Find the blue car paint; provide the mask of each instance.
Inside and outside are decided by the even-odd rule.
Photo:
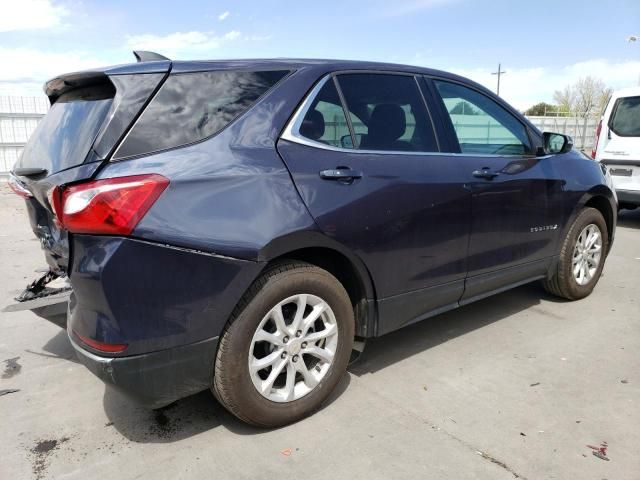
[[[517,283],[542,277],[557,258],[560,242],[580,207],[595,196],[604,199],[613,210],[616,202],[598,165],[575,152],[545,157],[483,157],[461,155],[437,105],[429,78],[442,78],[470,84],[513,112],[528,128],[534,147],[542,146],[540,132],[509,106],[479,85],[457,76],[428,69],[365,62],[279,61],[172,62],[145,71],[179,73],[217,69],[257,69],[288,68],[292,73],[216,136],[199,142],[147,156],[115,162],[92,161],[40,181],[37,190],[42,198],[49,187],[92,177],[98,179],[150,173],[165,175],[171,183],[128,238],[72,234],[70,279],[74,289],[68,323],[69,331],[106,343],[126,343],[130,346],[122,354],[99,354],[109,366],[104,368],[90,347],[76,345],[83,362],[107,382],[117,363],[177,349],[201,349],[204,341],[214,345],[239,300],[269,261],[304,248],[321,247],[343,254],[356,269],[370,305],[367,336],[379,335]],[[327,73],[352,70],[399,71],[422,75],[421,88],[430,105],[442,152],[428,155],[374,154],[324,151],[278,139],[303,96]],[[343,165],[364,171],[364,177],[350,185],[320,180],[318,171]],[[209,379],[194,378],[190,388],[175,389],[169,386],[146,404],[158,406],[203,388]],[[471,172],[485,166],[502,173],[495,181],[475,179]],[[532,233],[531,227],[559,226]],[[118,75],[127,73],[127,67],[118,67]],[[155,379],[162,384],[162,368]]]

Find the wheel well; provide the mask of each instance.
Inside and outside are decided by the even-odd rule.
[[[613,233],[614,213],[610,205],[609,201],[605,198],[601,196],[595,196],[590,199],[586,202],[585,207],[589,207],[597,209],[603,215],[607,228],[608,237],[610,242],[612,238]]]
[[[370,336],[372,327],[372,316],[371,307],[367,301],[367,289],[361,276],[353,262],[341,253],[329,248],[319,247],[311,247],[292,251],[273,259],[268,263],[280,262],[287,259],[303,261],[317,266],[329,272],[337,278],[348,293],[353,307],[356,324],[356,336]]]

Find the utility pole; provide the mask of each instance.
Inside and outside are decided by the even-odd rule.
[[[502,71],[501,68],[501,64],[499,63],[497,72],[492,72],[492,75],[497,75],[497,94],[499,97],[500,93],[500,81],[501,75],[507,73],[506,71]]]

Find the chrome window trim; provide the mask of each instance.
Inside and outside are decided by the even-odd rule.
[[[407,72],[350,70],[346,71],[337,71],[325,75],[306,96],[288,122],[279,139],[310,147],[336,152],[356,154],[379,155],[401,155],[424,156],[478,157],[485,158],[513,158],[534,157],[534,154],[515,155],[499,154],[478,154],[447,152],[406,151],[350,149],[331,145],[309,139],[300,134],[299,130],[303,120],[315,98],[327,82],[337,75],[347,73],[370,73],[414,76],[420,75]],[[439,146],[439,140],[434,128],[434,135]],[[423,97],[419,84],[417,84],[420,93]],[[431,115],[427,104],[426,106],[427,112]],[[465,86],[462,82],[456,82]]]

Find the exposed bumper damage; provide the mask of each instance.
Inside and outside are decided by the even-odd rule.
[[[13,312],[25,310],[31,310],[37,315],[48,320],[62,328],[66,328],[67,308],[68,303],[72,290],[71,284],[66,276],[62,276],[50,270],[27,286],[23,292],[15,298],[17,303],[11,304],[5,307],[2,312]]]

